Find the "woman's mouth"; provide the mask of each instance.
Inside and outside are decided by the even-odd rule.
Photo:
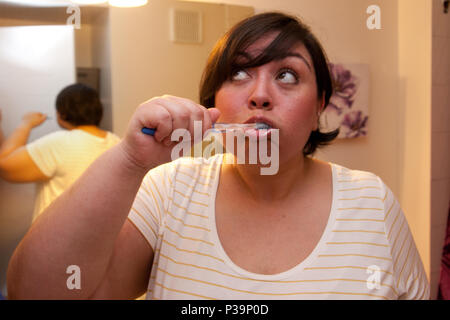
[[[248,119],[245,123],[257,123],[256,128],[252,128],[248,129],[245,130],[245,135],[249,136],[251,138],[255,138],[270,137],[272,129],[274,129],[274,126],[272,122],[268,119],[264,117],[253,117]]]
[[[272,128],[268,129],[249,129],[245,131],[245,135],[249,137],[249,138],[253,138],[256,139],[265,137],[268,138],[271,136]]]
[[[271,120],[261,116],[255,116],[250,118],[244,122],[246,124],[251,123],[255,123],[262,124],[260,125],[261,127],[262,125],[263,129],[267,129],[274,128],[274,124],[273,123]]]

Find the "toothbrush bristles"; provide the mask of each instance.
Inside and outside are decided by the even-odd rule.
[[[256,128],[254,129],[270,129],[270,126],[268,124],[264,123],[256,123]]]
[[[258,130],[265,129],[269,129],[271,128],[268,124],[264,123],[243,123],[245,124],[237,123],[214,123],[213,128],[219,131],[233,130],[238,129],[254,129]]]

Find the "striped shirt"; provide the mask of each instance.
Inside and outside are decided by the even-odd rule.
[[[429,299],[429,284],[418,252],[403,212],[393,194],[380,178],[369,172],[351,170],[332,163],[333,197],[329,219],[320,240],[308,257],[296,266],[282,273],[270,275],[257,274],[244,270],[232,262],[225,252],[219,240],[215,222],[215,201],[223,155],[217,155],[208,159],[198,158],[181,158],[153,169],[145,176],[128,217],[140,231],[154,250],[154,259],[148,286],[147,299]]]

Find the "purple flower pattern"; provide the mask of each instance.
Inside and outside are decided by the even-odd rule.
[[[367,129],[366,124],[367,126],[368,116],[363,115],[362,111],[353,111],[346,114],[345,115],[341,125],[342,134],[347,138],[355,138],[361,136],[367,136]]]
[[[347,108],[351,108],[353,104],[355,94],[357,90],[356,79],[350,70],[346,69],[343,65],[339,64],[335,64],[329,63],[329,66],[332,77],[334,93],[330,99],[330,104],[329,102],[328,108],[337,112],[338,115],[341,115],[343,111]]]
[[[365,115],[360,109],[361,106],[354,106],[355,99],[359,84],[359,79],[347,68],[341,64],[337,64],[329,63],[329,67],[332,78],[334,91],[329,103],[325,111],[326,115],[331,122],[339,121],[335,124],[340,126],[340,132],[339,137],[344,138],[354,138],[367,135],[367,129],[368,115]],[[336,118],[336,120],[331,120],[331,118]]]

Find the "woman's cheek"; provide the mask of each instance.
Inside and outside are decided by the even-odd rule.
[[[229,92],[225,89],[221,89],[216,93],[215,104],[216,108],[222,113],[217,121],[224,122],[236,122],[235,120],[236,116],[243,112],[245,108],[245,103],[239,95],[235,93]]]

